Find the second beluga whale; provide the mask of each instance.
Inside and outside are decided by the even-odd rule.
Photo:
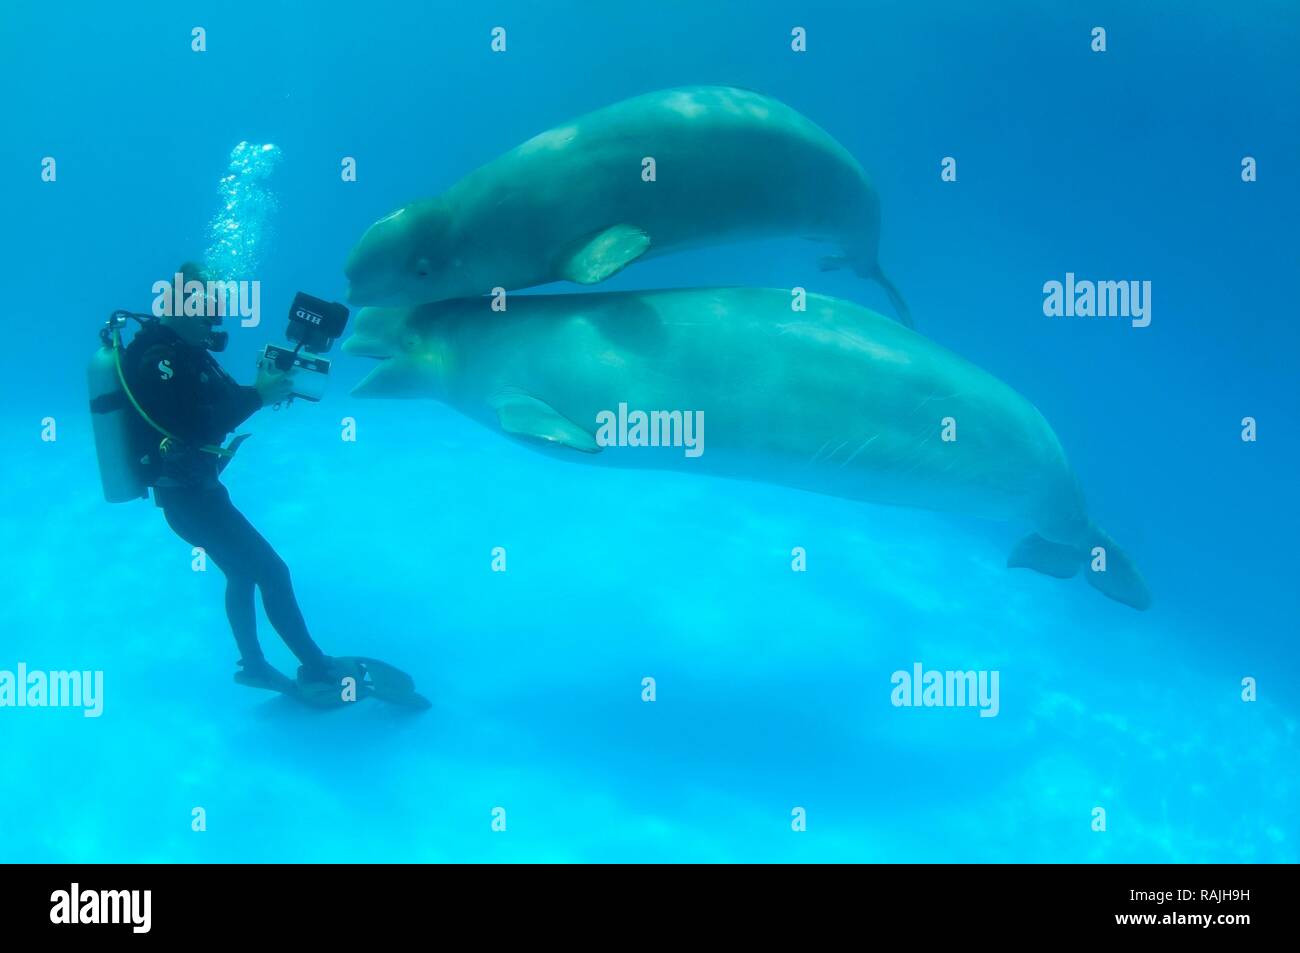
[[[912,324],[905,302],[877,264],[881,213],[878,194],[863,168],[841,144],[799,112],[764,94],[734,87],[694,86],[653,92],[610,105],[540,134],[465,176],[442,195],[409,203],[373,223],[350,253],[345,266],[353,305],[405,305],[519,289],[562,280],[593,285],[637,260],[690,248],[755,238],[797,236],[831,244],[837,253],[824,258],[822,268],[846,267],[882,285],[901,321]]]
[[[793,311],[788,289],[711,288],[636,292],[512,296],[506,311],[496,312],[484,298],[451,300],[405,309],[365,308],[343,350],[383,360],[353,391],[357,396],[437,399],[484,425],[572,461],[636,468],[658,468],[777,484],[856,500],[917,507],[1027,523],[1035,530],[1017,545],[1008,563],[1063,578],[1083,570],[1089,584],[1114,600],[1145,610],[1151,598],[1133,561],[1090,519],[1078,480],[1052,428],[1034,406],[1002,381],[924,337],[862,306],[820,295],[807,295],[805,312]],[[630,418],[627,407],[652,416],[642,439],[611,442],[605,429]]]

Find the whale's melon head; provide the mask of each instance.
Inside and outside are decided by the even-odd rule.
[[[351,251],[344,267],[349,284],[347,296],[350,304],[368,306],[408,306],[450,297],[457,292],[447,287],[448,272],[454,272],[459,262],[443,248],[446,217],[436,199],[405,205],[371,225]]]

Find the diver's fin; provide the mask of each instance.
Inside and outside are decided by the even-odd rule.
[[[252,666],[243,666],[235,675],[235,681],[242,685],[279,692],[308,706],[319,709],[337,709],[370,697],[413,710],[426,710],[432,707],[430,701],[417,693],[411,676],[379,660],[363,657],[333,657],[327,659],[327,668],[310,676],[300,667],[297,679],[290,678],[265,662]],[[345,684],[346,677],[354,680],[350,686]]]
[[[604,230],[587,240],[562,263],[562,273],[567,280],[582,284],[594,284],[607,279],[644,254],[651,244],[648,234],[640,228],[625,224],[618,224]]]
[[[351,390],[352,396],[363,398],[410,397],[432,396],[428,365],[405,356],[385,359]]]
[[[304,668],[300,667],[297,681],[290,680],[291,689],[277,689],[312,707],[324,709],[339,708],[371,698],[414,710],[425,710],[433,706],[428,700],[415,691],[414,681],[409,675],[381,661],[364,657],[332,657],[327,659],[328,667],[324,673],[318,672],[307,678]]]
[[[1071,578],[1077,574],[1082,564],[1084,555],[1078,548],[1050,541],[1036,534],[1030,534],[1018,543],[1008,558],[1007,564],[1008,568],[1029,568],[1035,571],[1061,579]]]
[[[243,686],[279,692],[283,694],[292,695],[296,693],[296,682],[291,678],[267,663],[248,665],[241,660],[239,669],[234,676],[234,681]]]
[[[340,661],[351,663],[358,663],[374,678],[382,680],[389,688],[406,692],[415,692],[414,678],[407,673],[383,661],[369,657],[343,657]]]
[[[414,679],[408,674],[387,663],[369,657],[349,657],[338,661],[359,665],[367,677],[365,683],[368,696],[393,704],[417,710],[426,710],[432,707],[432,703],[416,691]]]
[[[1138,610],[1149,609],[1152,600],[1147,584],[1131,559],[1106,533],[1092,526],[1085,576],[1090,585],[1108,597]],[[1099,548],[1104,551],[1104,570],[1092,569],[1093,565],[1102,561],[1092,553]]]
[[[501,428],[509,433],[567,447],[587,453],[601,452],[593,435],[560,414],[546,403],[521,392],[511,390],[500,394],[490,400],[490,404],[497,413]]]
[[[306,682],[289,677],[267,663],[246,667],[241,660],[241,669],[235,673],[234,682],[248,687],[277,692],[308,706],[319,709],[339,708],[344,704],[341,687],[337,687],[331,682]]]
[[[318,682],[310,681],[297,683],[294,691],[284,693],[313,708],[326,709],[340,708],[351,703],[344,698],[341,677],[338,685],[331,682]],[[362,693],[358,692],[357,701],[366,696]]]

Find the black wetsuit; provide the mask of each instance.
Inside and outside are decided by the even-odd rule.
[[[272,547],[234,506],[219,479],[223,458],[197,448],[206,445],[219,446],[233,430],[263,405],[256,388],[238,385],[205,349],[189,344],[161,323],[144,326],[125,350],[123,373],[137,403],[157,424],[179,439],[160,452],[161,433],[134,414],[133,443],[145,463],[155,500],[173,531],[191,545],[202,547],[227,578],[226,611],[245,667],[265,662],[256,635],[254,588],[260,589],[266,616],[299,660],[313,670],[323,664],[325,657],[311,638],[294,595],[288,568]]]

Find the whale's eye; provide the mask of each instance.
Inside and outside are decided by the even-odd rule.
[[[431,267],[427,258],[421,257],[416,263],[416,273],[420,278],[424,278],[428,277],[431,271]]]

